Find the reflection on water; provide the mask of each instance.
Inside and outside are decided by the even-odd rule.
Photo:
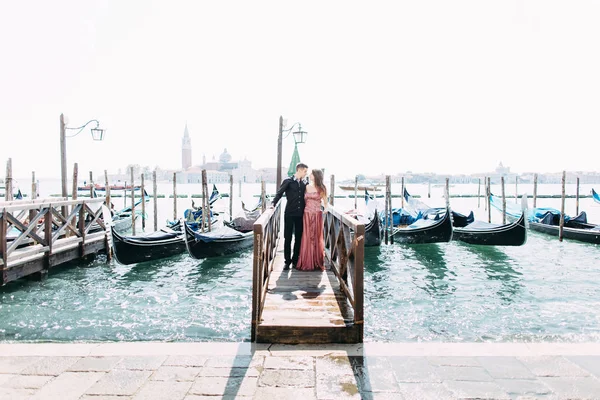
[[[412,257],[414,257],[426,271],[423,284],[421,284],[415,280],[415,284],[432,296],[440,297],[452,294],[457,289],[452,283],[456,275],[453,271],[448,270],[444,257],[440,244],[423,244],[419,245],[406,246]]]
[[[478,256],[481,262],[481,266],[490,280],[501,283],[496,292],[497,296],[507,303],[515,302],[515,298],[522,287],[521,279],[523,274],[517,271],[512,266],[515,262],[499,248],[494,246],[481,246],[464,244],[471,252]]]

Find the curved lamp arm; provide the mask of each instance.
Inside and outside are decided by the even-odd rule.
[[[299,122],[295,122],[290,128],[286,129],[282,129],[282,133],[288,133],[281,139],[283,139],[287,138],[292,131],[296,125],[300,126],[300,124]]]
[[[86,126],[93,122],[97,123],[96,124],[95,128],[92,129],[99,129],[99,121],[94,119],[89,121],[88,122],[81,126],[76,128],[65,127],[65,130],[78,130],[78,132],[72,135],[66,136],[69,137],[73,137],[78,135],[79,134],[84,130]]]

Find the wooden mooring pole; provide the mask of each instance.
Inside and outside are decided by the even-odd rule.
[[[261,203],[262,207],[261,208],[261,212],[264,213],[266,209],[267,205],[266,204],[266,184],[264,178],[261,177]]]
[[[446,206],[447,210],[450,210],[450,203],[449,184],[449,178],[446,178],[445,186],[445,190]]]
[[[518,201],[518,176],[515,176],[515,203],[519,202]]]
[[[478,195],[477,193],[478,201],[478,208],[480,208],[481,192],[481,180],[482,179],[478,178]]]
[[[78,197],[78,163],[74,163],[73,171],[73,175],[72,194],[72,200],[76,200]]]
[[[34,200],[37,198],[37,189],[35,175],[35,171],[32,171],[32,184],[31,195],[31,199]]]
[[[124,190],[123,200],[124,202],[123,207],[124,209],[127,205],[127,181],[125,181],[124,184],[125,189]]]
[[[135,194],[134,175],[134,171],[133,167],[130,167],[131,189],[131,211],[132,231],[132,235],[136,235],[135,211]]]
[[[232,173],[230,176],[230,182],[229,201],[229,218],[231,222],[233,218],[233,189],[234,181]]]
[[[488,218],[488,223],[491,223],[491,177],[488,177],[487,180],[487,188],[488,186],[487,193],[487,199],[486,204],[487,202]]]
[[[334,197],[335,185],[335,177],[332,173],[330,183],[330,201],[329,201],[332,206],[334,205],[334,201],[335,195]]]
[[[401,208],[404,209],[404,200],[405,186],[404,175],[401,179]]]
[[[94,188],[93,175],[92,171],[89,171],[89,175],[90,193],[90,199],[93,198],[94,198]]]
[[[210,215],[210,206],[208,200],[208,183],[206,169],[202,169],[202,192],[203,198],[202,202],[203,206],[202,216],[202,229],[204,232],[204,221],[206,221],[208,228],[208,232],[211,232],[212,228],[212,223]]]
[[[145,180],[144,173],[142,173],[141,176],[141,202],[142,222],[142,231],[145,231],[146,218],[145,209],[145,204],[146,200],[145,195]]]
[[[354,194],[354,210],[357,210],[357,201],[358,183],[358,175],[355,176]]]
[[[7,162],[6,169],[5,190],[5,200],[8,201],[12,201],[13,199],[13,192],[12,171],[12,160],[10,157]]]
[[[484,210],[487,211],[487,204],[488,190],[487,177],[484,177],[484,193],[486,197],[484,200]]]
[[[559,229],[559,241],[563,241],[564,232],[565,212],[565,197],[566,191],[565,192],[566,181],[566,171],[563,171],[562,178],[562,182],[561,203],[561,211]]]
[[[389,203],[389,186],[390,180],[389,176],[386,176],[385,180],[386,184],[385,189],[385,200],[384,223],[384,240],[386,245],[388,244],[389,232],[389,220],[390,216]]]
[[[579,198],[580,190],[580,179],[578,176],[576,179],[576,211],[575,216],[579,215],[579,210],[580,196]]]
[[[173,196],[174,200],[173,207],[173,220],[177,220],[177,189],[176,172],[174,172],[173,175]]]
[[[111,209],[111,191],[110,189],[108,175],[107,170],[104,170],[105,183],[106,203],[105,201],[106,206],[110,211]]]
[[[392,185],[391,176],[389,176],[389,191],[388,200],[389,204],[388,206],[390,213],[390,244],[394,244],[393,229],[393,221],[392,200]],[[403,194],[401,198],[404,198]]]
[[[238,197],[242,198],[242,181],[240,176],[240,179],[238,183]]]
[[[502,224],[506,224],[506,206],[505,187],[505,182],[504,177],[501,177],[501,182],[502,202]]]
[[[157,196],[157,174],[155,169],[153,172],[153,213],[154,231],[158,231],[158,217]]]
[[[533,208],[536,208],[537,204],[537,195],[538,177],[538,173],[534,174],[534,179],[533,198]]]
[[[428,198],[431,198],[431,182],[428,182]]]

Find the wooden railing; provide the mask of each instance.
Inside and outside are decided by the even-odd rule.
[[[85,256],[86,250],[86,243],[92,240],[97,241],[103,239],[106,251],[110,254],[109,240],[104,222],[101,204],[106,200],[103,198],[77,200],[49,199],[30,201],[17,201],[0,203],[0,268],[3,273],[3,283],[7,282],[6,275],[8,270],[13,266],[42,259],[46,263],[45,268],[49,268],[49,260],[52,255],[64,249],[62,245],[79,246],[79,257]],[[14,227],[18,233],[10,242],[8,236]],[[64,208],[71,210],[66,217],[61,213]],[[98,228],[97,232],[89,232],[93,227]],[[54,248],[60,244],[59,249]]]
[[[254,225],[254,243],[252,301],[252,317],[251,340],[253,343],[256,338],[256,332],[257,326],[261,318],[263,308],[269,283],[269,278],[272,271],[279,241],[279,234],[281,225],[281,201],[274,208],[266,210],[258,219]]]
[[[330,206],[324,218],[325,255],[340,284],[341,289],[345,294],[353,309],[353,322],[358,331],[358,341],[363,342],[364,312],[364,259],[365,225],[350,217],[340,212],[335,207]]]

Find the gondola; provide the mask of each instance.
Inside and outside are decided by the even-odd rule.
[[[382,241],[383,231],[383,225],[376,209],[373,216],[365,225],[365,241],[364,246],[368,247],[373,246],[380,246]]]
[[[577,217],[571,217],[565,214],[565,219],[563,231],[563,237],[567,239],[596,244],[600,244],[600,225],[588,223],[586,214],[583,210]],[[527,217],[530,229],[539,232],[555,236],[559,236],[560,211],[550,208],[536,208],[527,212]],[[520,212],[516,211],[514,204],[507,204],[506,211],[508,219],[516,220],[519,216]],[[502,199],[492,194],[490,196],[490,204],[498,210],[502,212]]]
[[[600,204],[600,194],[598,194],[593,188],[592,191],[592,196],[595,202]]]
[[[452,239],[453,231],[450,209],[432,209],[424,214],[424,217],[407,226],[394,228],[393,235],[395,242],[407,244],[420,244],[431,243],[450,242]]]
[[[181,229],[180,220],[177,224],[146,235],[136,236],[122,236],[113,229],[111,229],[112,233],[114,254],[118,262],[126,265],[156,260],[180,254],[186,251],[185,236]]]
[[[253,247],[254,235],[252,230],[244,232],[239,231],[224,224],[219,227],[213,227],[212,232],[201,232],[197,223],[185,222],[185,244],[189,255],[196,259],[200,259],[225,255],[234,253]]]
[[[453,227],[456,228],[463,228],[475,222],[474,215],[473,211],[470,212],[468,216],[466,216],[457,212],[453,211],[452,210]]]
[[[527,236],[525,218],[525,213],[521,213],[520,218],[516,221],[508,224],[502,225],[488,223],[481,221],[475,221],[463,227],[454,227],[453,239],[461,241],[466,243],[478,245],[515,246],[521,246],[526,242]]]

